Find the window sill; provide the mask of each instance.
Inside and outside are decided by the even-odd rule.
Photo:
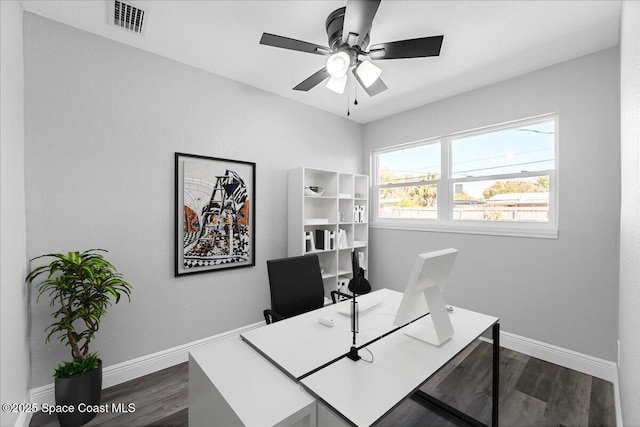
[[[548,224],[541,224],[507,225],[503,223],[497,224],[470,223],[458,224],[446,224],[427,221],[423,222],[409,221],[375,221],[370,224],[371,228],[417,231],[451,233],[485,235],[530,238],[558,239],[558,231],[556,227],[549,226]]]

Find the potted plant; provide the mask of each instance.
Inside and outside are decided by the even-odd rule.
[[[106,258],[99,252],[108,252],[101,249],[92,249],[84,252],[70,252],[66,255],[62,254],[47,254],[32,259],[32,261],[44,257],[55,258],[49,264],[34,268],[26,277],[27,283],[33,283],[41,274],[47,274],[39,284],[37,302],[45,292],[51,301],[50,306],[56,309],[52,314],[55,321],[44,330],[49,331],[46,342],[55,334],[59,333],[59,340],[71,348],[72,360],[59,364],[54,373],[56,405],[71,405],[75,410],[71,413],[58,413],[58,419],[62,427],[82,426],[95,416],[95,412],[78,412],[78,404],[99,405],[102,385],[102,363],[97,353],[90,353],[90,344],[99,328],[100,322],[107,312],[107,308],[114,297],[117,304],[123,294],[130,300],[132,287]]]

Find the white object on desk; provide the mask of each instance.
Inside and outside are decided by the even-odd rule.
[[[357,296],[356,300],[358,308],[358,313],[362,314],[367,312],[373,308],[377,307],[383,302],[383,298],[377,296],[370,298],[366,299],[362,299],[362,296]],[[349,316],[351,315],[351,304],[348,304],[348,306],[342,306],[338,309],[338,313]]]
[[[426,297],[429,302],[430,315],[416,321],[404,328],[405,334],[424,342],[437,346],[441,345],[453,336],[454,330],[449,317],[448,311],[445,306],[441,292],[437,286],[433,286],[424,291]]]
[[[320,317],[319,319],[319,323],[329,327],[333,327],[335,323],[333,319],[334,318],[326,317]]]
[[[190,427],[203,427],[222,426],[226,427],[245,426],[303,426],[316,427],[316,401],[298,385],[236,335],[201,347],[189,353],[189,392],[188,419]]]
[[[440,346],[453,336],[454,330],[447,311],[442,294],[452,268],[458,253],[456,249],[451,248],[442,250],[419,254],[410,275],[398,312],[394,321],[394,325],[404,325],[419,317],[428,309],[430,315],[404,328],[405,334],[422,341],[436,346]]]

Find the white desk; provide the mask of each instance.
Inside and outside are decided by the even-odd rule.
[[[354,362],[346,357],[312,374],[301,380],[302,385],[323,402],[351,423],[358,426],[369,426],[378,420],[415,391],[444,365],[452,359],[485,331],[497,322],[497,318],[458,308],[455,308],[450,316],[455,332],[452,338],[439,347],[433,346],[405,335],[401,329],[367,346],[374,356],[373,364],[361,360]],[[365,358],[370,358],[366,351],[361,351],[360,355]],[[318,424],[323,424],[319,417]]]
[[[493,391],[492,426],[498,426],[498,376],[499,324],[497,318],[457,308],[450,315],[455,332],[452,338],[440,347],[435,347],[405,335],[392,323],[403,294],[387,289],[357,297],[361,300],[382,296],[387,300],[360,317],[360,332],[357,338],[357,347],[366,345],[374,354],[374,363],[350,360],[344,356],[352,345],[350,318],[338,313],[339,305],[332,305],[241,334],[243,341],[237,339],[191,352],[189,379],[189,420],[209,420],[208,425],[288,425],[307,424],[311,413],[319,427],[346,425],[368,426],[377,421],[414,392],[430,377],[489,328],[493,328]],[[328,327],[318,323],[320,316],[332,316],[336,326]],[[464,419],[464,415],[430,397],[429,401]],[[214,411],[213,401],[225,411]],[[370,357],[366,351],[360,350],[362,358]]]
[[[294,379],[299,379],[319,368],[340,358],[348,352],[352,344],[351,317],[338,313],[340,308],[350,303],[348,300],[331,305],[240,334],[242,338],[264,356]],[[359,330],[357,337],[357,345],[362,346],[398,328],[392,324],[402,296],[400,292],[383,289],[357,297],[357,301],[380,298],[385,299],[381,304],[360,315]],[[318,323],[319,318],[324,316],[333,318],[335,323],[332,328]]]
[[[298,385],[235,335],[212,343],[190,352],[189,359],[189,403],[188,414],[190,427],[276,426],[316,427],[316,400]]]

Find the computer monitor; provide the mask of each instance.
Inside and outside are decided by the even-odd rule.
[[[458,253],[456,249],[450,248],[437,251],[419,254],[416,260],[394,321],[394,325],[399,326],[407,324],[429,312],[429,315],[408,325],[403,329],[405,334],[436,346],[440,346],[450,338],[454,332],[444,301],[442,293],[444,289]]]

